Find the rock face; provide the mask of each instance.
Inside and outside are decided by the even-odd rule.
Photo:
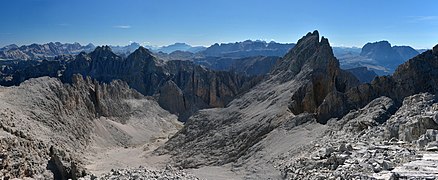
[[[155,57],[146,49],[141,47],[131,54],[125,59],[113,53],[108,46],[99,47],[89,54],[81,53],[73,60],[67,64],[62,78],[67,82],[73,74],[81,74],[84,76],[89,76],[100,81],[109,82],[115,79],[120,79],[128,83],[130,87],[134,88],[141,93],[149,96],[156,95],[160,92],[165,93],[162,95],[158,95],[158,100],[166,109],[178,114],[183,121],[192,113],[200,108],[215,107],[223,107],[237,95],[240,93],[240,90],[250,78],[245,77],[227,72],[219,72],[211,71],[187,61],[173,61],[163,62]],[[174,101],[167,101],[172,99],[171,95],[179,94],[181,91],[182,95]],[[172,88],[168,90],[163,89],[164,86]],[[170,81],[177,87],[169,85]]]
[[[281,57],[271,56],[255,56],[253,57],[238,58],[216,57],[194,58],[193,61],[197,64],[199,64],[214,70],[226,71],[230,71],[249,76],[253,76],[264,75],[268,74],[278,61]]]
[[[103,143],[109,144],[111,142],[112,146],[133,146],[147,142],[151,138],[158,135],[174,133],[181,125],[177,122],[177,117],[160,108],[156,102],[147,99],[139,93],[129,88],[127,84],[119,80],[108,84],[99,83],[88,78],[84,79],[80,76],[74,76],[71,84],[63,84],[58,79],[45,77],[26,81],[17,87],[1,88],[0,93],[0,143],[0,154],[1,158],[0,176],[7,178],[17,178],[32,177],[38,179],[67,178],[81,177],[87,173],[84,168],[84,161],[85,152],[90,153],[89,147],[99,146]],[[142,134],[142,140],[136,139],[137,134]],[[99,129],[102,125],[107,127],[105,131]],[[122,124],[119,126],[111,126],[111,124]],[[123,127],[130,128],[128,132]]]
[[[425,134],[428,129],[434,130],[432,129],[438,130],[438,124],[434,120],[435,113],[438,111],[438,104],[435,96],[429,93],[425,93],[421,94],[417,94],[404,99],[403,104],[395,114],[388,121],[387,134],[388,138],[395,138],[404,141],[408,142],[412,142],[418,140],[421,135]]]
[[[351,73],[362,83],[370,83],[374,78],[378,76],[374,71],[370,70],[367,69],[369,68],[363,67],[356,67],[358,68],[347,69],[345,70]]]
[[[396,91],[398,99],[422,92],[429,92],[434,93],[438,92],[438,85],[435,83],[438,78],[438,73],[435,71],[438,67],[438,51],[429,50],[401,65],[397,68],[395,73],[393,74],[393,78],[396,84]]]
[[[88,44],[87,46],[83,46],[78,43],[68,44],[69,43],[64,44],[57,42],[52,42],[45,44],[32,44],[27,46],[23,46],[19,47],[15,45],[11,45],[1,49],[0,52],[0,59],[8,59],[17,60],[15,59],[24,60],[38,60],[54,58],[55,56],[62,55],[77,54],[83,51],[88,52],[92,51],[95,48],[93,44]]]
[[[206,165],[219,165],[239,161],[254,150],[256,146],[264,137],[283,123],[289,122],[291,128],[312,120],[315,114],[307,114],[302,118],[294,117],[302,112],[317,113],[319,104],[336,98],[328,97],[329,93],[344,92],[357,83],[357,79],[341,70],[337,61],[332,52],[327,39],[323,38],[319,42],[319,33],[315,31],[304,36],[290,52],[278,63],[271,73],[269,78],[257,85],[241,97],[232,101],[226,108],[222,108],[203,110],[191,117],[182,130],[168,141],[157,153],[168,153],[172,154],[177,164],[186,167],[196,167]],[[317,115],[322,122],[331,116],[321,116]],[[335,110],[329,107],[327,112]]]
[[[342,93],[354,86],[358,84],[357,79],[353,77],[350,73],[344,71],[339,68],[339,63],[334,56],[331,48],[328,42],[323,36],[320,42],[318,32],[314,32],[314,34],[310,33],[298,41],[297,45],[281,60],[273,70],[273,74],[279,74],[283,77],[282,81],[287,81],[289,76],[301,80],[304,84],[297,92],[293,94],[291,101],[288,108],[295,114],[299,114],[305,112],[312,113],[316,112],[319,106],[325,101],[324,110],[321,110],[318,118],[320,122],[324,123],[328,119],[327,115],[331,114],[335,116],[346,114],[345,113],[349,109],[341,110],[335,110],[343,112],[332,112],[337,108],[328,108],[327,103],[335,102],[338,106],[344,103],[338,100],[343,99],[343,95],[335,94],[328,96],[327,95],[333,92],[338,92]],[[331,99],[325,100],[326,96]],[[330,101],[335,99],[338,101]]]
[[[159,95],[160,93],[158,104],[159,102],[160,106],[172,113],[176,114],[180,112],[184,112],[190,104],[186,104],[182,90],[171,80],[169,80],[162,86],[159,92]]]
[[[19,85],[22,82],[31,78],[35,78],[45,76],[54,77],[58,77],[60,72],[63,68],[64,60],[52,60],[54,61],[42,60],[25,61],[19,60],[6,60],[0,62],[0,66],[3,68],[0,71],[0,85],[5,86]]]

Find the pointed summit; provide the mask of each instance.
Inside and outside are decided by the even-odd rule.
[[[306,67],[305,70],[319,69],[323,69],[330,68],[329,66],[339,66],[339,62],[334,56],[328,40],[327,38],[323,37],[319,41],[319,32],[315,30],[313,33],[309,32],[298,41],[295,47],[290,50],[274,68],[272,72],[274,74],[282,73],[286,73],[288,77],[292,77],[296,75]]]
[[[294,94],[289,108],[293,114],[299,114],[304,112],[313,113],[317,113],[318,122],[325,123],[327,119],[345,114],[348,108],[338,110],[330,108],[333,107],[329,102],[336,100],[336,102],[343,102],[343,93],[352,87],[356,86],[359,82],[354,76],[340,69],[339,62],[334,56],[332,49],[327,38],[323,37],[319,40],[319,31],[314,31],[313,33],[309,33],[298,41],[297,45],[287,53],[271,72],[275,78],[281,82],[294,81],[304,83]],[[329,100],[322,104],[326,98]]]
[[[434,54],[438,54],[438,44],[434,46],[433,49],[432,49]]]
[[[97,60],[118,60],[122,58],[112,52],[112,49],[108,46],[98,46],[94,51],[90,53],[91,58]]]
[[[139,48],[129,55],[127,59],[144,60],[154,59],[154,55],[153,57],[152,52],[142,46],[139,47]]]
[[[150,51],[146,48],[142,46],[139,46],[132,54],[144,55],[148,56],[152,56],[152,52]]]

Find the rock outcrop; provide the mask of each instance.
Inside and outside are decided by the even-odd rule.
[[[413,142],[419,139],[421,135],[426,134],[427,130],[438,130],[438,123],[434,121],[434,117],[438,111],[438,103],[435,96],[429,93],[423,93],[407,97],[404,99],[403,104],[395,114],[387,121],[387,125],[386,134],[388,139],[393,138],[408,142]]]
[[[168,179],[189,180],[198,180],[200,179],[182,170],[174,168],[174,167],[167,166],[165,169],[161,170],[150,170],[142,168],[132,169],[119,169],[113,170],[109,173],[105,174],[100,177],[100,179]]]
[[[293,95],[290,103],[289,108],[294,114],[299,114],[304,112],[313,113],[317,112],[320,105],[325,101],[324,105],[321,109],[318,118],[320,122],[325,123],[331,115],[338,116],[343,115],[348,112],[348,108],[343,109],[331,108],[328,103],[337,103],[334,105],[340,105],[344,104],[342,95],[335,92],[343,93],[347,90],[357,85],[358,81],[353,75],[339,68],[339,63],[334,56],[327,39],[322,37],[320,42],[318,32],[308,34],[298,41],[297,45],[281,60],[273,70],[273,74],[279,74],[283,77],[281,81],[288,81],[291,76],[304,83]],[[330,97],[326,95],[331,94]],[[330,99],[325,100],[326,97]]]
[[[153,56],[149,50],[141,47],[131,54],[125,59],[113,53],[108,46],[95,48],[97,49],[89,54],[83,53],[79,54],[76,58],[68,63],[62,77],[67,83],[72,75],[77,73],[104,82],[108,82],[117,79],[127,82],[129,86],[135,89],[144,95],[151,96],[157,96],[161,105],[172,112],[179,115],[183,121],[194,112],[200,108],[215,107],[223,107],[241,92],[242,87],[252,78],[239,75],[229,72],[218,72],[209,70],[188,61],[172,61],[164,62]],[[179,94],[181,90],[182,95],[174,102],[171,96],[175,93]],[[172,81],[176,87],[168,84]],[[162,88],[166,87],[173,88],[168,90]],[[163,91],[163,95],[158,94]]]
[[[437,154],[424,152],[424,150],[436,150],[436,134],[438,127],[432,118],[437,112],[437,105],[435,96],[429,93],[422,93],[406,97],[401,108],[396,109],[393,101],[387,97],[378,97],[363,108],[349,113],[337,122],[331,122],[328,129],[322,133],[321,137],[305,146],[306,151],[293,155],[284,161],[283,177],[287,179],[330,179],[334,178],[347,179],[434,179],[438,177],[436,171],[438,167],[435,163]]]

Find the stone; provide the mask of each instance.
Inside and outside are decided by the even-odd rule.
[[[338,152],[342,152],[341,153],[350,151],[351,150],[347,149],[347,147],[345,143],[341,143],[339,147],[338,148]]]
[[[377,173],[381,171],[382,171],[382,167],[377,163],[374,163],[372,164],[373,170],[376,174]]]
[[[322,158],[326,158],[330,157],[333,152],[335,152],[335,150],[331,147],[328,147],[320,149],[318,153],[320,155],[318,156]]]
[[[385,170],[390,171],[394,169],[394,164],[392,162],[384,160],[382,163],[382,165],[381,165],[384,171]]]
[[[419,148],[423,148],[427,146],[429,146],[429,144],[437,141],[438,140],[437,135],[438,137],[438,130],[432,129],[427,129],[425,134],[421,135],[417,141],[416,142],[416,143]]]

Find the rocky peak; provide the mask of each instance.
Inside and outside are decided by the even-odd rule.
[[[128,57],[128,59],[153,59],[153,57],[152,52],[151,52],[147,49],[141,46],[131,54]]]
[[[366,56],[373,51],[382,50],[380,51],[391,49],[391,44],[387,41],[378,41],[380,42],[369,43],[365,44],[362,48],[361,54],[362,56]]]
[[[433,52],[434,54],[438,54],[438,44],[433,47]]]
[[[295,76],[303,70],[314,70],[318,69],[323,70],[334,66],[338,68],[339,67],[339,63],[335,57],[329,43],[327,38],[322,37],[320,42],[319,32],[315,30],[312,34],[310,32],[299,40],[294,48],[289,51],[282,59],[273,70],[273,74],[286,73],[286,81],[291,77]]]
[[[344,104],[345,98],[342,93],[359,84],[359,82],[352,74],[340,69],[339,62],[334,56],[332,49],[327,38],[321,37],[320,41],[318,30],[311,33],[309,33],[298,41],[295,47],[289,51],[275,67],[271,74],[276,76],[277,79],[283,82],[294,80],[302,84],[293,95],[289,107],[292,113],[297,114],[305,112],[318,114],[318,120],[323,124],[328,118],[340,116],[346,113],[348,109],[347,107],[341,108],[336,108],[336,105]]]
[[[340,117],[349,111],[348,107],[343,107],[346,98],[343,92],[358,83],[357,79],[352,75],[340,69],[338,63],[326,38],[320,38],[318,30],[306,35],[282,58],[268,77],[237,99],[232,100],[225,108],[217,108],[200,111],[190,118],[180,132],[167,142],[165,146],[157,151],[168,150],[175,156],[176,161],[181,162],[182,167],[194,167],[207,164],[214,164],[218,165],[225,164],[252,156],[251,151],[258,148],[257,144],[265,138],[270,138],[268,134],[281,125],[291,125],[291,127],[310,121],[317,120],[321,123],[326,123],[331,117]],[[176,94],[174,89],[171,95]]]
[[[108,46],[98,46],[94,51],[89,54],[93,57],[100,58],[98,57],[102,58],[106,58],[105,57],[109,59],[111,58],[109,57],[116,57],[117,55],[113,53],[110,47]]]

